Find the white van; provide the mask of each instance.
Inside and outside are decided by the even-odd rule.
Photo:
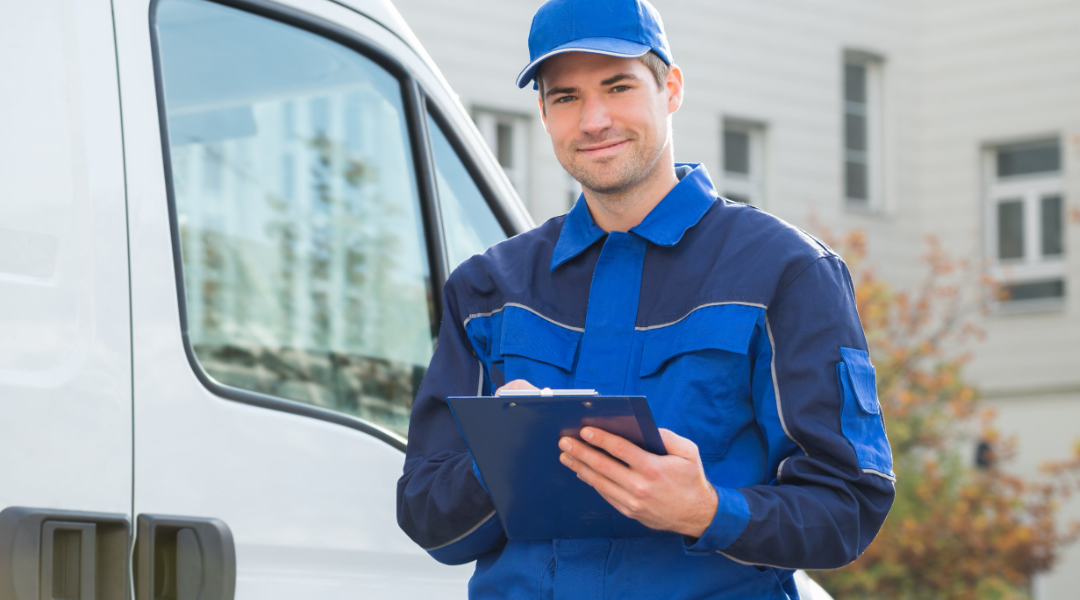
[[[395,495],[412,396],[431,355],[444,277],[462,259],[532,224],[461,106],[392,5],[380,1],[34,0],[0,7],[0,457],[0,598],[125,598],[129,533],[140,529],[134,550],[137,597],[179,599],[248,598],[264,600],[463,597],[471,568],[438,565],[404,535],[396,524]]]
[[[445,276],[463,259],[532,224],[460,103],[393,7],[383,0],[35,0],[0,4],[0,457],[0,600],[100,599],[176,600],[394,598],[462,598],[471,568],[439,565],[411,542],[396,525],[395,496],[412,397],[432,352]]]

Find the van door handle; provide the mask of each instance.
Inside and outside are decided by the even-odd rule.
[[[137,518],[135,552],[135,582],[136,600],[234,600],[236,569],[235,548],[230,528],[220,519],[141,514]]]
[[[0,512],[0,600],[104,600],[128,598],[127,553],[130,524],[126,514],[101,513],[22,507],[9,507]]]

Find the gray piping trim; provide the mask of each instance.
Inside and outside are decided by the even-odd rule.
[[[522,304],[513,302],[504,304],[502,307],[486,313],[474,313],[469,315],[463,322],[463,327],[467,327],[468,322],[475,318],[488,317],[502,311],[508,307],[514,307],[524,309],[549,322],[560,327],[570,330],[583,333],[584,327],[574,327],[554,320],[544,315],[532,308]]]
[[[483,525],[487,523],[490,519],[496,515],[496,511],[493,510],[490,514],[473,527],[461,535],[441,545],[429,548],[424,548],[425,551],[430,552],[436,551],[445,547],[449,546],[462,540],[476,531]]]
[[[864,468],[863,467],[862,472],[879,476],[890,481],[894,483],[896,482],[896,477],[895,477],[874,469]]]
[[[780,569],[790,570],[795,567],[774,565],[766,563],[750,562],[739,560],[722,551],[717,550],[716,552],[737,563],[749,566],[761,566]]]
[[[801,449],[805,456],[810,456],[805,447],[794,438],[790,432],[783,415],[781,403],[781,397],[778,383],[776,366],[777,350],[768,314],[766,311],[765,318],[766,329],[772,352],[770,368],[772,378],[774,386],[774,394],[776,401],[776,407],[779,419],[786,436]]]
[[[484,369],[482,361],[478,359],[479,371],[479,378],[477,391],[475,396],[481,396],[483,387],[484,377]]]
[[[683,316],[671,322],[662,324],[642,327],[635,327],[635,331],[647,331],[666,327],[674,325],[689,317],[694,312],[700,309],[714,306],[727,305],[739,305],[755,307],[767,310],[767,306],[762,304],[741,302],[715,302],[701,305],[693,308]]]
[[[894,483],[896,482],[896,477],[874,469],[866,468],[862,468],[862,472],[879,476]],[[777,471],[777,480],[779,481],[784,464],[792,457],[787,457],[779,464]]]
[[[779,483],[784,464],[792,457],[789,456],[785,458],[784,458],[779,465],[777,471],[777,480]]]

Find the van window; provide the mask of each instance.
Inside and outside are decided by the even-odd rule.
[[[428,124],[436,174],[436,181],[445,235],[447,256],[450,267],[454,268],[474,254],[481,253],[493,244],[506,239],[506,235],[465,166],[435,119],[429,114]]]
[[[351,49],[301,29],[203,0],[162,0],[157,15],[174,200],[181,245],[188,335],[199,365],[218,383],[350,414],[405,435],[412,401],[433,349],[432,291],[417,185],[403,103],[402,83],[373,61]]]

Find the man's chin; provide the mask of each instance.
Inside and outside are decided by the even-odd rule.
[[[603,180],[579,180],[583,188],[599,194],[609,195],[622,193],[632,188],[638,181],[636,178],[628,177],[622,178],[615,178]]]

